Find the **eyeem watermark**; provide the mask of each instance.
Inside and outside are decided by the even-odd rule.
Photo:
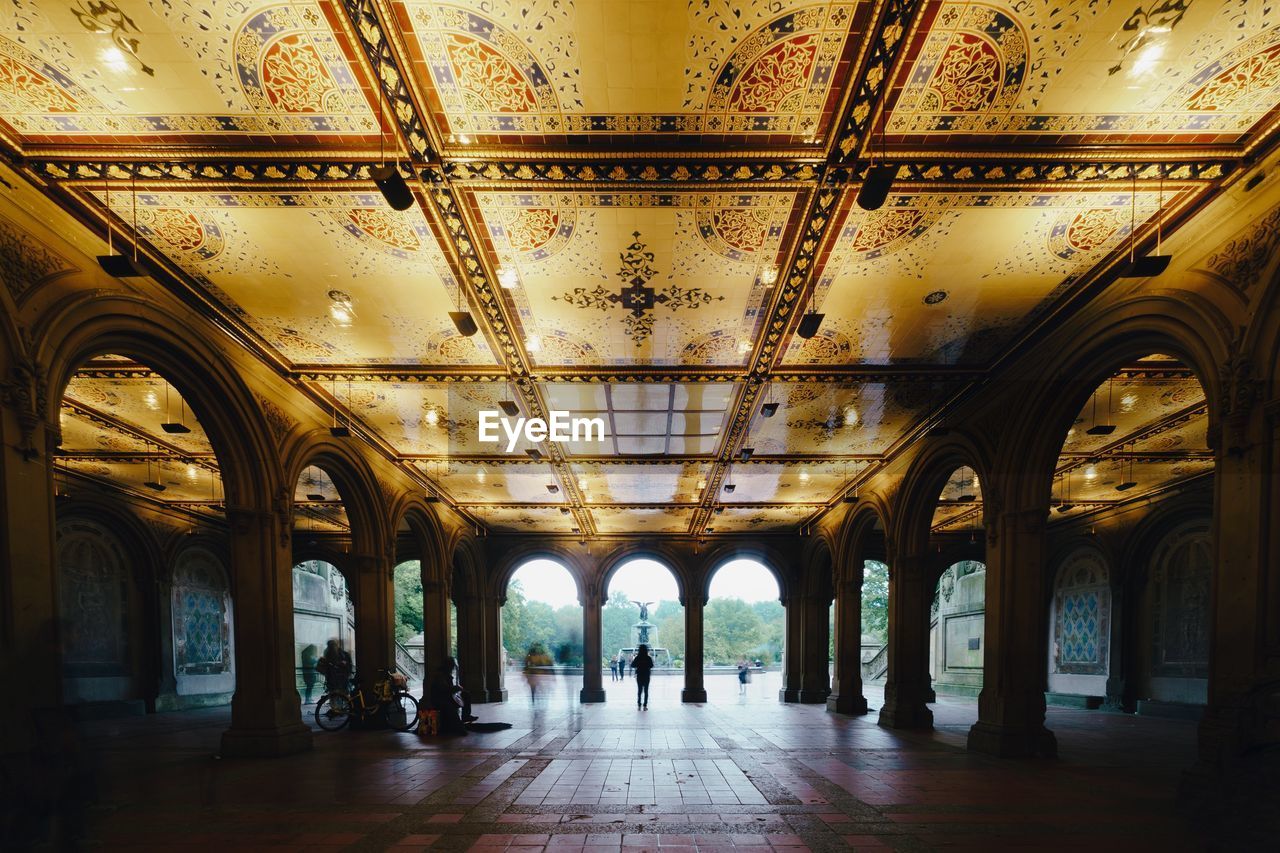
[[[521,417],[509,418],[494,410],[479,410],[478,439],[481,443],[498,444],[505,438],[506,442],[505,452],[512,453],[522,437],[534,445],[545,441],[574,442],[605,441],[605,422],[603,418],[573,417],[570,412],[562,410],[551,410],[550,419]]]

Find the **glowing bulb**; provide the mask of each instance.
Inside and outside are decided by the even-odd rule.
[[[1085,479],[1091,481],[1097,479],[1097,472],[1095,466],[1090,465],[1085,468],[1084,475]]]
[[[579,490],[585,492],[589,490],[589,485],[585,478],[578,478],[577,485]]]
[[[1123,395],[1120,401],[1120,407],[1123,412],[1132,412],[1136,407],[1137,403],[1137,399],[1136,395],[1130,392]]]
[[[810,480],[810,476],[806,469],[802,469],[799,473],[799,479],[801,483],[806,483]]]
[[[529,335],[526,339],[526,350],[531,353],[538,353],[541,349],[541,340],[539,336],[535,335]]]
[[[778,270],[776,266],[768,266],[761,271],[760,278],[761,283],[765,286],[771,286],[776,283],[778,276]]]
[[[746,354],[750,352],[751,348],[751,342],[748,340],[740,340],[738,344],[738,352],[741,354]]]
[[[857,411],[853,406],[848,406],[844,412],[844,424],[847,426],[856,426],[859,422],[859,417]]]
[[[439,414],[437,410],[433,408],[427,410],[425,418],[427,423],[432,426],[438,425],[439,420]]]
[[[508,266],[501,266],[498,271],[499,284],[505,289],[512,289],[518,286],[519,282],[519,275],[515,268]]]
[[[456,136],[456,140],[459,144],[464,145],[469,145],[472,141],[470,136],[466,134],[460,134]]]
[[[707,481],[704,479],[699,479],[697,482],[697,490],[704,490],[707,486]]]
[[[346,293],[337,289],[328,291],[330,302],[329,310],[332,324],[341,328],[350,327],[356,318],[352,298]]]
[[[197,481],[198,477],[198,472],[197,468],[193,465],[187,465],[187,476],[189,480],[193,482]]]

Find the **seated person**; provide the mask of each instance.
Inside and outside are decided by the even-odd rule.
[[[453,676],[456,664],[452,657],[445,659],[435,673],[429,684],[426,697],[430,707],[436,710],[439,716],[439,732],[444,733],[466,733],[465,724],[478,719],[471,714],[471,705],[468,694],[454,682]]]

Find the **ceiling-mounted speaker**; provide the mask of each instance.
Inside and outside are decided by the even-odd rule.
[[[1172,255],[1150,255],[1139,257],[1123,267],[1119,274],[1122,278],[1146,278],[1158,276],[1167,270],[1172,260]]]
[[[774,417],[779,409],[780,403],[775,402],[764,403],[761,410],[763,417],[769,418]]]
[[[171,434],[186,434],[191,432],[190,428],[182,423],[162,423],[160,426],[164,432]]]
[[[899,167],[895,164],[881,164],[869,168],[856,198],[857,205],[862,209],[868,211],[877,210],[885,204]]]
[[[560,490],[558,485],[553,483],[548,483],[546,486],[547,492],[553,495],[559,493]]]
[[[471,337],[477,333],[478,327],[470,312],[464,311],[457,311],[455,312],[449,312],[449,316],[456,328],[459,334],[465,337]]]
[[[748,462],[751,458],[754,452],[754,448],[748,447],[743,447],[740,452],[740,457],[742,462]]]
[[[499,407],[506,416],[511,417],[516,417],[520,414],[520,410],[518,406],[514,401],[508,400],[503,400],[499,402]]]
[[[107,274],[117,278],[139,277],[145,274],[133,260],[127,256],[123,255],[110,254],[97,256],[97,261]]]
[[[825,315],[821,313],[810,313],[803,316],[797,328],[797,335],[804,339],[812,339],[817,333]]]
[[[370,176],[378,187],[389,206],[398,211],[408,210],[414,203],[414,195],[394,164],[383,164],[370,168]]]
[[[733,493],[736,488],[736,484],[728,483],[723,486],[724,491],[727,493]]]
[[[350,437],[351,433],[350,428],[345,425],[335,425],[330,427],[330,433],[332,437],[341,438],[345,438]]]

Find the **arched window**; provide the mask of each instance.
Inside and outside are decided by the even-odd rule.
[[[1181,526],[1167,534],[1155,551],[1151,584],[1153,627],[1153,676],[1206,678],[1208,674],[1209,644],[1209,613],[1212,561],[1211,541],[1208,529],[1203,522],[1193,522]]]
[[[1108,671],[1108,650],[1111,612],[1111,599],[1108,568],[1103,555],[1093,547],[1082,547],[1069,554],[1057,572],[1053,602],[1052,671],[1056,673],[1088,675],[1106,675]]]
[[[202,547],[186,548],[179,556],[175,566],[172,599],[172,612],[175,672],[176,676],[215,675],[232,672],[232,624],[229,589],[223,564],[214,554]]]
[[[132,669],[129,629],[131,598],[125,551],[117,537],[102,525],[83,520],[69,520],[57,526],[57,552],[60,586],[61,641],[65,674],[69,676],[110,676],[130,674]]]

